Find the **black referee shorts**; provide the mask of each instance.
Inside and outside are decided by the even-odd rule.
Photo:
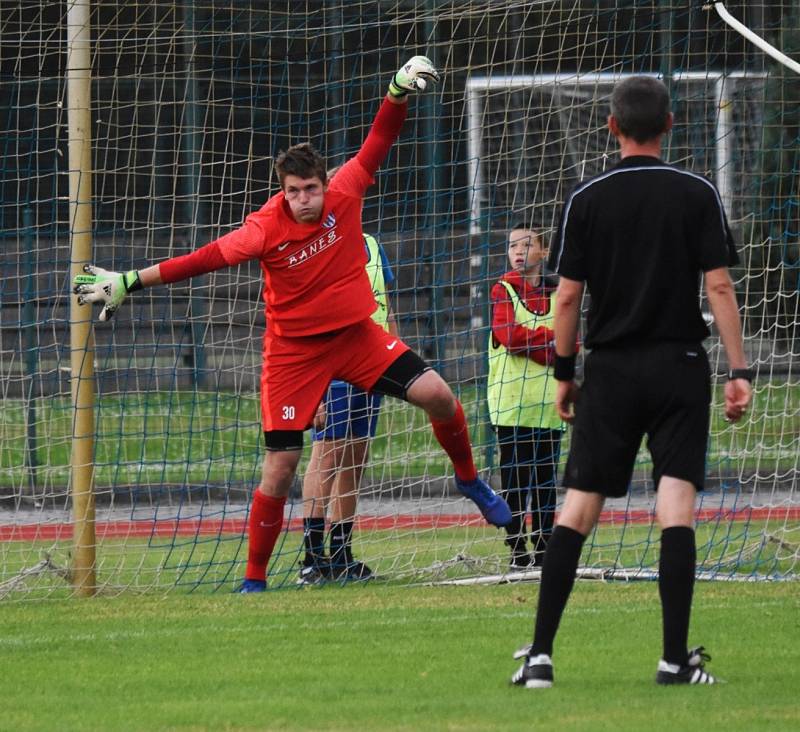
[[[707,355],[700,344],[658,343],[631,347],[597,349],[588,355],[585,366],[585,379],[578,398],[569,454],[564,475],[564,486],[614,497],[624,496],[628,489],[637,453],[644,435],[653,461],[653,479],[657,489],[661,476],[673,477],[693,483],[697,490],[703,490],[711,398],[710,373]]]

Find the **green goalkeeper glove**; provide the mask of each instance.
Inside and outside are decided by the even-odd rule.
[[[73,281],[73,291],[78,297],[78,304],[83,305],[87,303],[103,303],[104,305],[99,317],[99,321],[105,321],[111,318],[130,292],[142,289],[142,284],[137,271],[131,271],[124,273],[113,272],[91,265],[84,265],[83,269],[87,274],[76,276]]]
[[[436,83],[440,80],[440,76],[429,59],[423,56],[414,56],[395,73],[389,85],[388,93],[395,98],[403,98],[408,92],[417,90],[421,91],[425,89],[429,81]]]

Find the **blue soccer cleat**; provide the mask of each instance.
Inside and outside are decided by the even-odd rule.
[[[489,523],[499,527],[507,526],[512,520],[511,511],[506,501],[500,496],[485,482],[479,478],[471,482],[462,481],[456,476],[456,485],[459,491],[475,503],[484,517]]]
[[[245,578],[240,587],[235,591],[240,594],[258,593],[266,591],[266,580],[257,580]]]

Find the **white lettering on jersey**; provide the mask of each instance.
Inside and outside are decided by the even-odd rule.
[[[301,249],[285,257],[289,268],[300,265],[314,256],[328,249],[332,246],[341,241],[341,237],[338,236],[335,228],[326,234],[307,244]]]

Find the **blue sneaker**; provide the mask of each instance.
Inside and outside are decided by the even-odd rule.
[[[240,587],[235,591],[240,594],[258,593],[266,591],[266,581],[264,580],[244,579]]]
[[[502,527],[511,523],[512,519],[511,511],[506,501],[500,496],[485,482],[479,478],[472,482],[463,482],[456,477],[456,485],[459,491],[475,503],[486,520],[497,527]]]

